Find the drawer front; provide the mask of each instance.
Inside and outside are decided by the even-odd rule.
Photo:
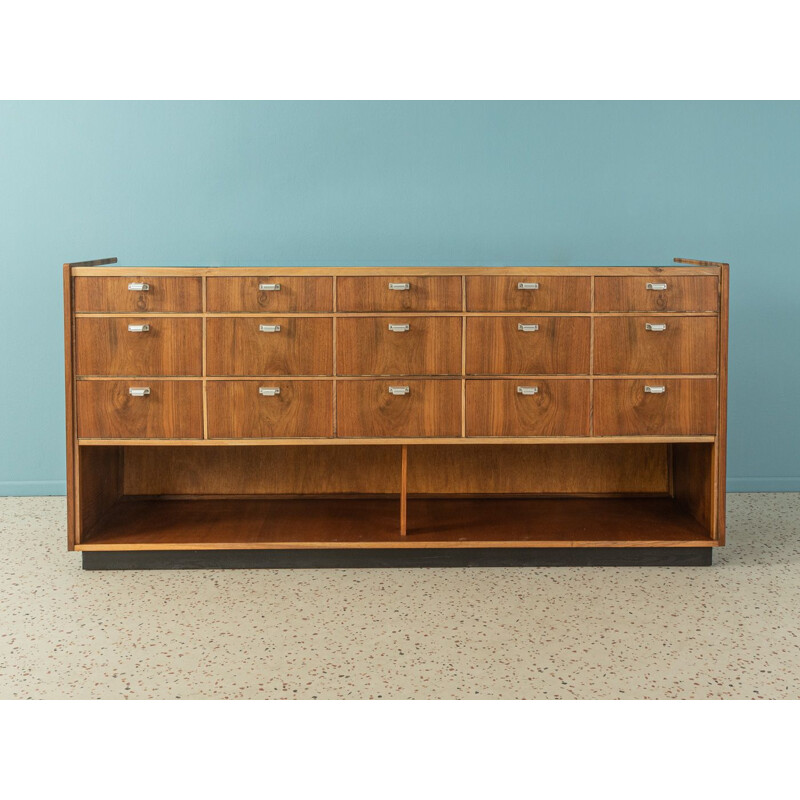
[[[178,438],[203,439],[202,381],[147,380],[147,377],[127,380],[76,381],[78,436],[82,438]]]
[[[207,372],[213,376],[308,375],[332,375],[332,319],[324,317],[255,317],[251,318],[207,318]]]
[[[627,316],[623,317],[595,317],[594,370],[596,374],[712,374],[717,372],[717,343],[718,321],[716,317],[674,317]]]
[[[535,374],[585,374],[589,373],[591,320],[587,317],[470,317],[466,323],[466,370],[468,374],[508,374],[512,375]]]
[[[290,381],[265,379],[242,381],[207,381],[208,427],[209,438],[331,437],[333,433],[333,381]]]
[[[202,279],[198,277],[143,276],[103,277],[75,277],[73,288],[75,312],[109,312],[132,313],[167,312],[202,312]]]
[[[329,312],[333,310],[333,281],[331,277],[278,276],[273,275],[258,277],[208,277],[207,282],[207,311],[212,312],[265,312],[270,313],[293,312]]]
[[[613,311],[692,312],[719,311],[719,279],[714,276],[675,276],[666,275],[654,277],[595,277],[595,310],[600,312]]]
[[[75,320],[76,340],[76,373],[80,375],[115,376],[137,375],[154,376],[199,376],[202,372],[202,320],[198,318],[130,317],[82,317]]]
[[[466,385],[466,436],[587,436],[589,432],[590,393],[588,380],[549,380],[519,378],[508,380],[467,380]]]
[[[345,312],[393,311],[397,312],[412,311],[460,311],[462,307],[461,276],[429,276],[425,277],[396,275],[390,276],[337,277],[337,311]]]
[[[355,380],[339,381],[337,385],[337,433],[340,438],[368,437],[456,437],[461,435],[461,380],[417,380],[395,379],[391,380]],[[390,387],[397,393],[392,394]]]
[[[591,277],[575,277],[541,276],[532,275],[527,277],[504,276],[466,276],[466,306],[468,311],[542,312],[587,312],[591,310]]]
[[[625,435],[713,435],[716,431],[717,388],[715,379],[666,379],[655,377],[631,379],[597,379],[594,386],[594,433],[598,436]]]
[[[345,375],[461,375],[461,317],[342,317],[337,320],[337,374]]]

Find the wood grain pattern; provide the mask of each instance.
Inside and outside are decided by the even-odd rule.
[[[264,317],[242,318],[215,317],[207,319],[207,372],[209,376],[308,375],[331,375],[333,366],[333,323],[330,317]],[[280,325],[280,332],[263,332],[258,327],[262,325]]]
[[[310,447],[301,445],[262,447],[252,447],[241,444],[222,447],[189,447],[133,446],[125,448],[124,494],[130,495],[230,495],[238,497],[250,495],[337,495],[342,494],[397,495],[400,479],[399,445]]]
[[[709,536],[713,536],[714,522],[716,511],[714,500],[713,468],[714,444],[679,444],[672,446],[672,457],[673,489],[676,500],[682,504],[703,527]]]
[[[263,274],[280,272],[287,275],[350,277],[407,275],[412,276],[444,276],[505,274],[523,277],[530,274],[564,276],[589,276],[593,275],[618,276],[710,275],[719,276],[720,272],[719,266],[604,266],[590,266],[560,267],[528,265],[521,267],[407,267],[402,266],[380,267],[284,267],[277,266],[237,267],[134,267],[130,266],[86,268],[78,267],[73,268],[73,276],[125,276],[134,275],[146,269],[148,275],[213,276],[258,276]]]
[[[715,374],[717,370],[718,322],[717,317],[681,317],[634,316],[620,317],[595,317],[594,374]],[[646,324],[667,326],[663,331],[647,330]]]
[[[382,316],[378,317],[350,317],[337,319],[337,370],[339,375],[461,375],[461,331],[462,321],[460,317],[422,317]],[[408,324],[408,331],[389,331],[389,324]]]
[[[202,320],[198,318],[138,317],[82,317],[75,320],[76,334],[76,373],[81,376],[200,376],[202,372]],[[149,324],[149,330],[145,332],[130,332],[127,326]]]
[[[383,311],[395,312],[412,311],[458,311],[462,310],[461,280],[459,275],[428,277],[419,276],[412,273],[391,275],[384,273],[385,277],[340,277],[337,282],[337,307],[340,312],[360,312]],[[409,290],[397,291],[389,289],[389,283],[406,283],[410,284]]]
[[[64,338],[65,355],[64,360],[65,390],[66,454],[67,540],[68,550],[73,550],[77,540],[76,499],[77,487],[75,462],[78,456],[76,441],[77,436],[74,376],[74,340],[72,321],[72,281],[70,265],[66,263],[63,268]]]
[[[717,416],[717,440],[714,449],[716,478],[714,487],[715,497],[715,513],[714,536],[721,546],[725,544],[726,532],[726,464],[727,442],[727,405],[728,383],[728,337],[729,315],[729,266],[723,263],[720,274],[720,337],[719,346]]]
[[[408,511],[408,536],[399,535],[397,499],[364,499],[357,502],[335,499],[299,500],[122,500],[82,549],[205,547],[225,549],[236,547],[364,547],[597,546],[708,545],[712,544],[697,521],[673,498],[410,499]]]
[[[75,277],[74,282],[76,312],[108,312],[131,313],[176,312],[202,312],[202,294],[201,279],[197,277],[176,277],[149,275],[137,275],[122,277]],[[149,285],[149,291],[131,291],[128,287],[130,283],[144,283]]]
[[[466,311],[551,312],[589,312],[591,305],[591,277],[566,277],[530,274],[525,276],[494,275],[490,276],[470,276],[466,278]],[[538,283],[540,287],[536,290],[518,289],[519,282]]]
[[[207,383],[208,426],[209,438],[324,437],[333,435],[333,387],[330,381],[299,381],[266,379],[262,381],[216,381]],[[263,396],[258,392],[262,383],[267,387],[279,389],[280,394],[273,396]]]
[[[311,277],[265,274],[260,276],[244,277],[207,277],[207,307],[209,312],[265,312],[270,313],[293,312],[329,312],[333,310],[333,277]],[[276,291],[268,290],[260,291],[258,286],[262,284],[280,284],[280,290]]]
[[[466,370],[468,375],[493,374],[535,375],[554,374],[588,374],[590,361],[590,334],[591,322],[588,317],[469,317],[466,321]],[[518,324],[538,324],[539,330],[532,332],[519,331]]]
[[[338,436],[343,437],[411,437],[415,436],[436,437],[460,435],[461,423],[460,413],[461,383],[456,379],[424,380],[403,378],[391,380],[364,380],[342,381],[337,384]],[[390,394],[389,385],[408,385],[410,394],[399,396]]]
[[[625,494],[666,494],[668,490],[668,445],[655,443],[582,445],[563,440],[558,445],[527,444],[437,445],[409,446],[409,493],[443,495],[474,494],[549,494],[604,495]]]
[[[202,394],[202,381],[171,381],[167,380],[149,381],[145,378],[115,381],[81,381],[77,382],[78,432],[79,437],[113,438],[203,438]],[[147,386],[150,390],[149,396],[138,397],[128,394],[131,387],[139,388]]]
[[[466,382],[466,436],[586,436],[589,432],[589,380],[555,380],[518,378],[510,380],[473,379]],[[522,395],[517,390],[519,386],[538,389],[536,395]]]
[[[654,281],[638,277],[603,276],[595,278],[595,310],[600,312],[611,311],[649,311],[658,313],[669,312],[690,312],[717,311],[719,307],[718,279],[713,276],[677,276],[667,272],[657,281],[667,283],[667,290],[647,290],[647,284]]]
[[[601,380],[595,382],[594,395],[594,422],[595,434],[599,436],[644,434],[649,435],[663,434],[668,435],[713,434],[716,429],[716,379],[671,379],[643,377],[639,379]],[[644,391],[644,386],[650,384],[665,386],[667,390],[662,394],[649,394]]]
[[[81,498],[78,542],[87,537],[109,512],[122,495],[123,465],[123,452],[121,447],[81,447],[79,459]]]

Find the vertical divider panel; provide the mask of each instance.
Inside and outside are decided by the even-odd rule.
[[[461,434],[462,438],[466,438],[466,323],[467,319],[466,314],[466,275],[461,275],[462,291],[462,305],[461,324],[462,330],[461,353]]]
[[[407,536],[407,445],[403,444],[401,447],[401,474],[400,497],[400,536]]]
[[[333,303],[332,307],[333,311],[332,324],[332,345],[333,349],[332,360],[332,413],[333,417],[332,424],[332,434],[335,439],[338,435],[337,385],[337,376],[338,372],[337,359],[337,330],[338,326],[337,309],[337,275],[332,276],[333,286]]]
[[[207,349],[207,278],[204,274],[201,278],[202,296],[202,310],[203,314],[202,321],[202,402],[203,424],[203,438],[208,440],[208,419],[207,396],[207,359],[206,355]]]
[[[594,349],[595,327],[595,276],[591,275],[590,320],[590,348],[589,371],[589,436],[594,436],[594,430]]]

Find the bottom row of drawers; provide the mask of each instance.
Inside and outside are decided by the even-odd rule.
[[[430,380],[396,379],[338,381],[334,408],[334,388],[331,381],[265,379],[261,381],[207,381],[208,439],[332,437],[335,417],[337,437],[461,437],[461,380],[448,379]],[[716,379],[595,379],[593,390],[586,379],[479,379],[466,381],[466,436],[588,436],[591,429],[595,436],[632,435],[712,435],[716,429]],[[203,438],[203,390],[201,381],[129,380],[77,382],[78,436],[82,438]]]

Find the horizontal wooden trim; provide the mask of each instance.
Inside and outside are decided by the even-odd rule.
[[[107,265],[116,264],[118,261],[117,257],[110,257],[101,259],[76,262],[67,262],[62,266],[72,268],[91,267],[98,267]]]
[[[674,263],[699,266],[713,266],[721,268],[730,266],[728,262],[722,262],[699,260],[680,258],[673,258]]]
[[[246,542],[121,544],[76,544],[75,550],[89,552],[96,551],[116,552],[149,550],[156,551],[185,550],[295,550],[318,549],[385,549],[486,548],[495,547],[499,548],[614,547],[718,547],[719,543],[708,539],[675,541],[671,540],[622,540],[602,541],[570,540],[510,541],[490,541],[478,540],[413,542],[413,536],[408,536],[409,541],[338,542]]]
[[[657,312],[649,311],[619,312],[615,311],[595,312],[479,311],[432,312],[406,311],[391,312],[383,311],[357,312],[285,312],[273,311],[251,312],[156,312],[152,313],[119,311],[121,312],[76,312],[75,317],[107,317],[174,318],[199,317],[212,318],[252,318],[277,317],[297,318],[316,317],[330,318],[415,317],[526,317],[625,317],[629,316],[670,317],[712,317],[719,316],[718,312],[691,312],[673,311]]]
[[[542,266],[508,267],[368,267],[290,267],[270,266],[248,267],[207,267],[177,266],[167,267],[143,266],[97,267],[72,266],[72,276],[166,276],[170,275],[195,276],[225,276],[230,277],[267,275],[272,277],[309,276],[374,276],[402,274],[407,275],[533,275],[586,276],[595,275],[647,276],[652,275],[719,275],[720,266],[617,266],[611,267],[589,266],[566,267]]]
[[[77,443],[82,446],[274,446],[299,445],[317,446],[326,445],[422,445],[483,444],[592,444],[681,443],[712,443],[716,440],[714,435],[696,436],[619,436],[597,437],[501,437],[429,438],[307,438],[235,439],[114,439],[80,438]]]
[[[121,380],[160,381],[248,381],[278,380],[285,381],[343,381],[413,379],[438,380],[451,380],[463,378],[467,380],[594,380],[649,379],[712,379],[717,377],[715,373],[705,374],[672,374],[656,373],[591,375],[578,373],[572,374],[504,374],[454,373],[446,375],[413,374],[371,375],[296,375],[292,374],[254,375],[242,376],[238,375],[206,376],[171,376],[123,375],[105,376],[83,375],[75,377],[77,381],[117,381]]]

